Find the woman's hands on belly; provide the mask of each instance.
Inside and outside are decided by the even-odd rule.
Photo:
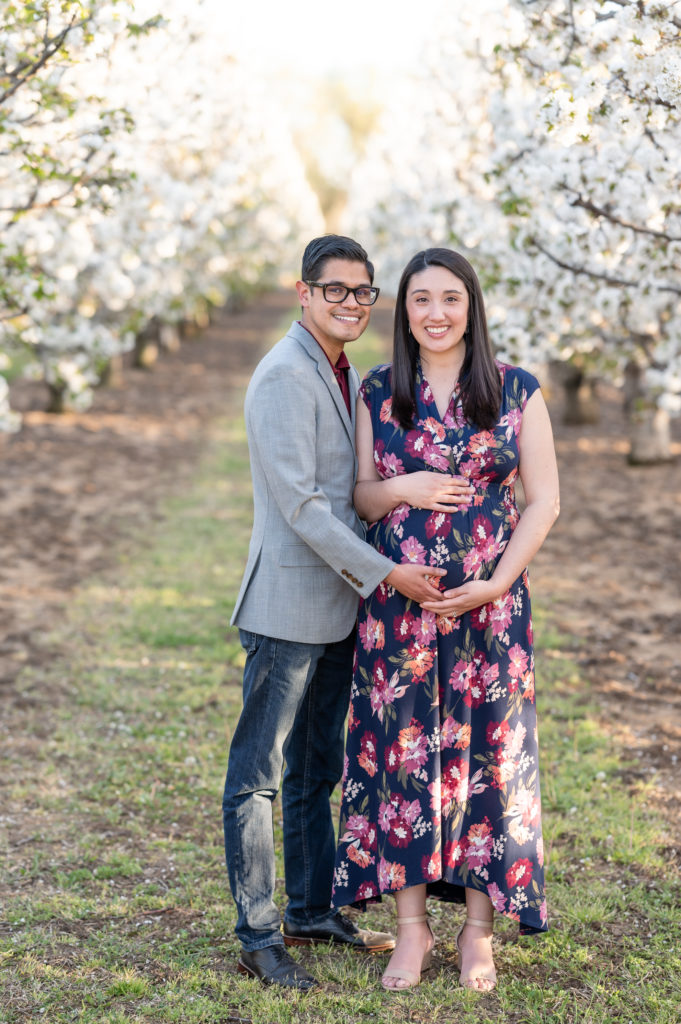
[[[460,587],[445,591],[443,596],[445,600],[432,602],[428,601],[421,603],[421,607],[442,616],[453,617],[458,617],[466,612],[479,607],[495,600],[503,593],[492,580],[474,580],[463,583]]]

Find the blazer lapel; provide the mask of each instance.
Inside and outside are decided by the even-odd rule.
[[[328,389],[350,440],[354,449],[354,433],[353,424],[347,409],[339,386],[330,363],[323,350],[310,333],[294,321],[291,332],[312,359],[316,362],[318,372]],[[351,399],[351,409],[354,417],[354,408],[356,397],[352,377],[352,367],[349,371],[349,387]]]

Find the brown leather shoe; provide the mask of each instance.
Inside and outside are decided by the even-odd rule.
[[[308,991],[317,984],[316,980],[299,964],[292,958],[282,944],[277,943],[266,947],[249,952],[242,949],[237,965],[239,972],[257,979],[266,985],[277,985],[283,987],[296,989],[302,991]]]
[[[393,950],[396,940],[391,934],[375,932],[359,928],[348,918],[343,916],[339,911],[318,923],[304,925],[285,921],[283,925],[284,943],[288,946],[306,946],[330,942],[349,946],[354,949],[366,952],[377,953]]]

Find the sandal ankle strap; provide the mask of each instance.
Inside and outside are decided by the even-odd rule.
[[[486,920],[474,918],[467,916],[465,920],[465,924],[471,924],[471,925],[493,929],[493,920]]]
[[[427,921],[428,917],[427,913],[418,916],[404,917],[397,917],[397,924],[421,923]]]

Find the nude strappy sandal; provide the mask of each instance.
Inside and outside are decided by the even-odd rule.
[[[405,969],[388,967],[382,976],[381,983],[386,992],[403,992],[419,985],[422,973],[430,968],[432,960],[432,947],[424,953],[419,973]],[[397,918],[397,925],[406,924],[428,922],[428,914],[416,916]],[[397,987],[387,986],[383,983],[385,978],[395,978],[407,981],[407,985]],[[428,928],[432,936],[432,931],[428,923]]]
[[[469,975],[465,978],[460,974],[460,986],[478,991],[491,991],[496,985],[497,979],[495,967],[491,967],[493,969]],[[462,968],[462,955],[459,943],[460,937],[466,924],[481,927],[487,929],[493,929],[493,921],[474,918],[467,916],[456,937],[456,946],[457,950],[459,971],[461,972]],[[490,988],[478,989],[468,983],[474,979],[491,982]]]

